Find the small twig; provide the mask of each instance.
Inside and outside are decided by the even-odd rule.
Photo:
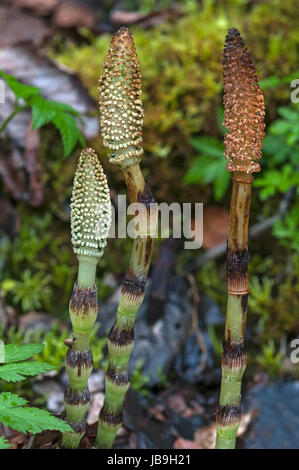
[[[20,107],[16,107],[15,109],[7,118],[2,124],[0,127],[0,133],[2,133],[11,120],[15,117],[15,115],[29,107],[28,103],[27,105],[22,106]]]
[[[28,444],[25,444],[23,448],[26,449],[31,449],[33,446],[35,438],[35,435],[34,435],[30,436],[30,437],[27,443]]]
[[[201,349],[202,355],[202,360],[196,374],[198,378],[206,367],[207,361],[207,349],[206,345],[205,340],[199,328],[198,323],[198,305],[200,301],[200,297],[198,291],[194,275],[190,274],[187,277],[189,283],[191,287],[193,299],[193,303],[192,326],[192,330],[196,335]]]

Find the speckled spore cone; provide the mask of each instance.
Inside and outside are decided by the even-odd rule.
[[[129,387],[128,366],[130,355],[134,345],[134,328],[135,318],[143,299],[148,270],[150,265],[152,250],[152,238],[155,230],[150,223],[151,210],[155,201],[149,188],[145,183],[139,164],[143,152],[142,141],[143,112],[141,98],[141,77],[140,68],[132,36],[127,28],[122,27],[113,37],[100,81],[99,91],[100,95],[101,131],[103,142],[111,151],[110,162],[118,166],[123,172],[126,182],[131,203],[141,202],[146,210],[141,232],[136,236],[133,246],[129,269],[123,282],[115,322],[108,336],[109,364],[105,382],[105,401],[99,416],[99,423],[97,435],[97,445],[101,448],[112,448],[117,431],[122,424],[122,411],[124,398]]]
[[[222,359],[222,378],[219,405],[217,413],[217,429],[216,448],[223,449],[230,449],[235,447],[236,437],[241,418],[241,409],[240,405],[242,377],[246,367],[246,357],[245,338],[247,307],[249,287],[248,276],[248,250],[247,246],[252,177],[252,173],[260,171],[260,166],[258,161],[261,157],[262,140],[264,136],[264,100],[260,89],[252,60],[237,29],[233,28],[228,31],[224,50],[223,71],[224,93],[224,125],[229,129],[224,139],[225,145],[225,156],[228,161],[227,166],[228,171],[232,172],[233,185],[230,212],[227,252],[227,266],[228,294],[226,320]]]
[[[85,431],[85,415],[87,411],[90,397],[87,382],[92,370],[93,363],[90,348],[90,334],[97,317],[98,309],[97,288],[95,282],[96,267],[105,247],[111,222],[111,202],[106,177],[94,151],[88,148],[82,151],[79,160],[74,181],[71,206],[71,228],[73,249],[79,260],[78,278],[74,286],[69,305],[69,311],[73,329],[73,340],[67,340],[66,344],[69,348],[66,357],[66,369],[68,376],[69,384],[64,397],[67,421],[73,428],[75,432],[66,432],[63,436],[62,445],[66,448],[77,448]]]
[[[136,53],[134,42],[131,32],[126,27],[122,27],[113,37],[105,63],[103,65],[103,73],[99,80],[100,104],[100,123],[103,140],[104,145],[111,149],[110,160],[112,163],[121,164],[122,168],[132,165],[132,163],[139,163],[143,152],[141,145],[142,141],[143,111],[141,97],[141,75],[139,62]]]
[[[237,171],[242,172],[251,173],[260,171],[260,166],[258,162],[262,155],[261,150],[263,144],[264,130],[264,117],[265,113],[264,104],[264,98],[258,83],[258,79],[252,59],[237,29],[229,29],[223,54],[224,113],[224,125],[228,130],[224,137],[225,149],[225,156],[228,161],[227,166],[228,171],[233,172]]]

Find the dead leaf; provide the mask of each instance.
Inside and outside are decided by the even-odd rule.
[[[86,419],[87,424],[91,425],[97,422],[98,420],[99,413],[103,405],[104,401],[104,393],[100,392],[93,394],[91,397],[90,403],[88,411],[87,420]]]
[[[96,22],[96,17],[95,12],[84,6],[72,1],[68,1],[59,5],[56,10],[52,20],[54,24],[60,27],[86,27],[93,28]]]
[[[32,43],[36,46],[40,45],[50,33],[50,28],[43,20],[26,13],[23,13],[11,7],[4,8],[6,7],[0,6],[0,47],[6,47],[15,45],[26,42]]]
[[[216,433],[216,424],[211,424],[213,425],[207,426],[199,430],[194,433],[194,437],[195,441],[201,445],[203,449],[214,449],[215,447]]]
[[[251,409],[248,413],[242,415],[241,417],[241,421],[240,425],[238,429],[237,436],[239,437],[241,436],[247,431],[248,427],[252,420],[256,415],[256,414],[255,410]]]
[[[161,409],[158,404],[158,406],[152,407],[151,406],[148,410],[149,415],[158,421],[163,422],[165,422],[166,419],[163,413],[164,409],[165,408]]]
[[[203,216],[203,245],[205,249],[210,249],[226,241],[227,239],[229,219],[229,213],[227,209],[222,207],[209,205],[204,205]]]
[[[197,403],[193,403],[192,406],[192,408],[185,408],[187,409],[183,412],[183,416],[187,418],[190,418],[196,415],[202,416],[203,414],[204,416],[205,411],[204,407],[203,407]]]
[[[118,10],[117,8],[112,10],[110,14],[110,19],[112,23],[118,26],[123,24],[128,25],[133,24],[137,24],[144,28],[154,27],[161,23],[168,21],[172,21],[176,19],[182,15],[182,7],[178,4],[174,4],[170,6],[172,7],[162,10],[155,10],[148,13],[141,13],[137,11],[130,11]]]
[[[178,393],[177,393],[170,395],[167,400],[168,403],[170,407],[171,408],[177,413],[181,414],[182,413],[186,410],[187,406],[185,401],[182,395]]]
[[[229,213],[227,209],[221,207],[208,205],[204,207],[203,218],[203,244],[204,248],[209,249],[214,247],[227,240],[228,227],[229,221]]]
[[[14,0],[14,4],[19,7],[29,9],[40,15],[48,15],[53,12],[56,7],[58,4],[58,0]]]
[[[142,14],[139,12],[132,12],[117,10],[113,10],[110,15],[111,22],[115,24],[116,25],[121,25],[125,24],[127,25],[135,23],[140,20],[146,17],[147,15]]]
[[[25,435],[19,432],[18,432],[11,438],[10,443],[11,444],[13,448],[22,448],[24,444],[28,439]]]
[[[43,431],[43,432],[36,435],[34,439],[33,446],[32,445],[33,448],[42,449],[53,448],[58,447],[60,441],[61,435],[62,434],[58,431]]]

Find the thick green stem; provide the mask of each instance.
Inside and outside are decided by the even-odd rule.
[[[85,416],[88,408],[90,396],[87,385],[89,377],[92,371],[93,362],[90,347],[90,334],[97,317],[98,306],[97,299],[97,291],[95,283],[96,266],[99,258],[80,255],[78,257],[79,262],[78,279],[74,286],[73,292],[70,301],[69,309],[73,330],[73,340],[69,347],[66,358],[66,369],[69,380],[69,385],[65,393],[65,405],[67,422],[72,426],[75,432],[72,433],[68,432],[64,433],[62,444],[64,448],[77,448],[85,432]]]
[[[125,177],[131,202],[143,202],[146,208],[146,218],[142,232],[148,235],[137,236],[134,241],[129,269],[123,282],[120,298],[115,322],[108,336],[109,363],[105,383],[105,401],[99,417],[99,422],[97,436],[97,445],[101,448],[112,448],[116,434],[122,423],[122,411],[124,398],[129,387],[128,368],[128,363],[134,344],[134,325],[136,315],[144,297],[144,292],[152,251],[152,233],[149,222],[150,211],[151,205],[154,201],[150,191],[145,185],[139,165],[133,165],[124,170]]]
[[[245,338],[248,292],[248,251],[247,244],[252,176],[244,173],[234,173],[230,213],[227,258],[228,292],[225,332],[225,337],[223,345],[222,364],[222,378],[219,405],[217,413],[217,428],[216,449],[230,449],[235,448],[236,437],[241,418],[241,409],[240,405],[242,376],[246,367],[246,359]]]
[[[79,255],[78,256],[79,265],[78,270],[78,286],[82,288],[89,287],[93,285],[95,281],[96,271],[96,267],[98,262],[98,258],[89,256]]]

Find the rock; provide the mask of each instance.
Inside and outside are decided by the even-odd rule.
[[[244,447],[248,449],[299,449],[299,443],[299,381],[283,383],[282,381],[278,381],[267,384],[259,384],[250,390],[246,398],[243,413],[247,410],[253,409],[255,413],[256,417],[252,422],[249,431],[244,438]]]
[[[96,393],[100,391],[104,391],[105,372],[103,370],[99,370],[92,373],[88,381],[88,387],[91,394]]]
[[[52,391],[49,395],[47,399],[47,409],[55,414],[58,414],[63,412],[65,408],[64,401],[64,391]]]
[[[64,390],[62,386],[55,380],[51,379],[43,379],[42,381],[33,383],[33,388],[34,392],[38,394],[46,397],[47,401],[47,406],[48,410],[55,414],[58,414],[64,411]]]

